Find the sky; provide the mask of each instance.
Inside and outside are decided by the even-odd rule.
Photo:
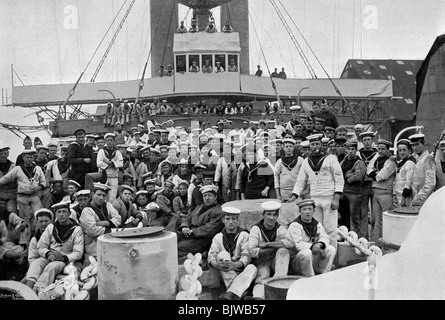
[[[319,78],[339,77],[348,59],[424,59],[437,36],[445,33],[445,0],[274,0],[278,5],[283,4],[292,20],[283,12],[287,22],[291,27],[293,34]],[[2,104],[6,102],[6,89],[11,97],[11,63],[16,71],[14,78],[14,86],[43,84],[74,83],[84,69],[86,75],[80,82],[89,82],[131,0],[1,0],[0,5],[0,84],[3,90]],[[266,61],[270,68],[285,68],[289,78],[308,78],[310,75],[277,14],[268,0],[249,0],[250,20],[250,57],[251,73],[259,63],[267,74]],[[136,0],[131,12],[97,77],[96,82],[139,79],[150,49],[150,0]],[[36,125],[37,120],[30,109],[1,107],[0,121],[13,124]],[[0,145],[13,144],[12,155],[20,149],[21,141],[10,132],[0,129]],[[179,20],[185,19],[185,26],[190,24],[191,13],[184,6],[179,7]],[[95,51],[121,6],[122,10],[113,26],[94,56]],[[44,133],[34,133],[43,137],[44,142],[50,140]],[[219,10],[215,8],[214,13],[219,24]],[[264,50],[265,62],[260,50]]]

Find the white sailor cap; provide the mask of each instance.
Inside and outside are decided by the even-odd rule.
[[[74,195],[76,196],[74,197],[85,196],[90,195],[90,190],[86,189],[82,190],[77,191]]]
[[[156,184],[156,179],[152,178],[151,179],[147,179],[144,181],[144,185],[151,184]]]
[[[133,187],[128,185],[122,185],[122,191],[124,190],[128,190],[132,193],[135,193],[135,191]]]
[[[51,206],[51,207],[55,213],[58,209],[65,208],[70,209],[70,203],[72,202],[68,201],[63,202],[57,203]]]
[[[151,149],[149,145],[148,145],[144,146],[144,147],[140,149],[140,152],[145,152],[143,151],[150,150]]]
[[[81,186],[77,181],[73,180],[69,180],[68,183],[68,185],[73,185],[77,187],[78,188],[82,187]]]
[[[315,134],[307,136],[307,140],[310,142],[318,141],[322,141],[321,140],[323,136],[323,134]]]
[[[354,127],[354,129],[364,129],[365,126],[362,124],[356,124]]]
[[[141,124],[138,124],[137,127],[145,128],[145,126]]]
[[[410,136],[409,137],[410,142],[413,144],[418,142],[425,138],[425,135],[421,133],[416,133],[418,134],[414,134]]]
[[[40,213],[42,212],[46,212],[46,213],[50,214],[51,217],[53,217],[53,212],[51,210],[44,208],[40,208],[42,209],[37,209],[39,210],[35,211],[34,215],[36,216]]]
[[[392,143],[390,141],[383,139],[378,139],[378,144],[383,144],[387,146],[389,149],[392,145]]]
[[[329,143],[330,139],[331,138],[324,137],[321,139],[322,143]]]
[[[298,205],[300,209],[306,206],[311,206],[315,207],[315,201],[311,199],[306,199],[296,204]]]
[[[229,215],[236,215],[238,216],[241,212],[241,210],[237,208],[229,206],[225,206],[221,208],[224,213],[224,216]]]
[[[26,154],[32,154],[37,153],[36,149],[32,148],[28,149],[23,150],[21,154],[23,155]]]
[[[294,144],[297,142],[293,139],[289,138],[286,138],[282,140],[283,144],[288,143]]]
[[[101,190],[107,192],[112,189],[107,185],[100,183],[93,183],[94,190]]]
[[[291,106],[290,109],[292,111],[296,111],[301,109],[301,106],[297,105],[293,105],[295,106]]]
[[[138,190],[140,191],[136,192],[136,197],[137,197],[142,194],[148,195],[148,191],[146,190]]]
[[[360,138],[369,137],[373,138],[375,135],[375,133],[371,131],[365,131],[367,132],[363,132],[359,134],[359,136]]]
[[[107,139],[108,137],[112,137],[114,139],[115,138],[115,134],[113,133],[109,133],[105,134],[104,138]]]
[[[275,211],[280,209],[281,207],[281,203],[277,201],[266,201],[261,204],[261,208],[265,211]]]
[[[213,185],[208,185],[201,187],[200,191],[201,191],[202,194],[209,192],[212,192],[216,194],[218,190],[218,187],[212,184]]]
[[[302,148],[309,147],[310,147],[310,144],[308,140],[305,140],[301,142],[300,145]]]

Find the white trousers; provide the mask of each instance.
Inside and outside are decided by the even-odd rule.
[[[66,264],[60,261],[55,261],[51,262],[45,258],[41,257],[31,262],[26,276],[26,280],[30,280],[35,282],[35,287],[41,288],[45,288],[54,282],[56,275],[62,272]]]
[[[313,198],[316,205],[313,217],[314,218],[323,225],[324,228],[330,239],[330,244],[336,248],[337,243],[336,236],[336,232],[338,225],[338,210],[331,210],[331,204],[333,200],[333,196],[328,198]]]
[[[274,259],[264,263],[257,265],[257,275],[255,279],[255,285],[253,289],[253,296],[265,299],[265,292],[264,285],[265,281],[271,277],[273,271],[273,277],[286,276],[288,273],[290,258],[289,251],[285,248],[281,248],[277,250],[277,251]]]
[[[299,251],[295,257],[291,261],[291,266],[294,271],[306,277],[311,277],[318,273],[322,274],[330,271],[336,254],[336,250],[333,246],[329,245],[325,249],[326,253],[326,257],[323,258],[320,254],[314,255],[310,249],[306,249]]]
[[[220,271],[225,285],[228,291],[233,293],[239,297],[241,297],[243,293],[247,290],[252,282],[255,278],[257,274],[257,268],[253,265],[249,263],[240,274],[234,270],[227,271]]]

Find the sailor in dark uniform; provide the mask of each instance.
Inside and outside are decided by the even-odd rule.
[[[187,33],[187,29],[184,25],[184,21],[182,21],[181,20],[180,25],[177,30],[178,33]]]
[[[194,33],[199,31],[196,21],[196,20],[194,17],[191,21],[191,27],[189,28],[189,32]]]
[[[70,179],[76,181],[81,185],[81,189],[85,188],[84,187],[85,181],[85,174],[89,172],[91,164],[92,159],[87,157],[87,154],[84,146],[86,133],[84,129],[78,129],[73,133],[76,137],[76,141],[71,143],[68,148],[68,162],[71,167]]]

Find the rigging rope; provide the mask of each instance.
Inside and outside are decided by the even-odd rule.
[[[68,96],[62,108],[60,108],[59,110],[59,114],[61,113],[61,109],[63,108],[64,110],[64,117],[66,120],[66,106],[69,100],[74,94],[78,84],[83,76],[86,70],[89,66],[104,40],[109,31],[113,25],[115,20],[116,20],[121,10],[123,9],[124,5],[128,0],[125,0],[111,24],[107,30],[93,54],[84,70],[81,74],[71,90],[70,89],[69,94]]]
[[[271,41],[271,43],[272,43],[279,53],[282,59],[285,63],[290,70],[291,68],[291,67],[289,63],[285,57],[283,56],[282,51],[279,45],[279,41],[278,37],[277,35],[276,39],[277,42]],[[261,23],[257,15],[252,11],[254,14],[254,16],[259,23],[263,26],[263,23]],[[275,23],[272,16],[272,22],[273,20],[275,33],[276,35],[279,33],[277,32],[276,31]],[[262,43],[261,41],[260,43]],[[261,59],[261,56],[260,57]]]
[[[167,46],[170,32],[171,28],[172,21],[173,19],[173,15],[175,11],[175,5],[176,5],[173,1],[173,6],[171,12],[169,24],[167,32],[167,36],[165,37],[165,41],[163,54],[161,64],[162,65],[164,64],[164,60]]]
[[[62,84],[63,81],[62,76],[62,64],[60,50],[60,44],[58,26],[56,16],[56,7],[55,0],[53,0],[53,8],[54,22],[54,26],[56,37],[57,47],[58,61],[59,69],[60,83]]]
[[[276,12],[294,44],[299,54],[302,59],[312,78],[317,78],[316,74],[311,65],[309,61],[303,51],[295,36],[293,34],[288,24],[284,18],[284,17],[274,0],[269,0]]]
[[[131,35],[129,39],[127,39],[127,43],[125,44],[124,48],[119,56],[117,60],[119,62],[122,55],[127,51],[128,53],[129,44],[131,40],[132,40],[135,33],[137,31],[140,24],[145,16],[145,12],[146,12],[148,8],[147,6],[144,12],[136,26]],[[105,82],[107,82],[112,74],[113,74],[113,69],[106,79]]]
[[[135,101],[135,105],[139,102],[140,94],[144,86],[144,80],[146,71],[153,47],[153,42],[151,42],[150,49],[144,67],[139,84],[137,97]],[[159,16],[156,25],[155,29],[154,34],[156,34],[159,26],[160,21],[162,16],[160,14]],[[166,2],[165,0],[161,11],[165,8]]]
[[[18,78],[19,79],[23,86],[25,86],[24,82],[22,80],[15,70],[14,67],[12,69],[14,73]]]
[[[120,32],[136,0],[132,0],[119,25],[113,36],[97,68],[96,69],[90,82],[95,82],[95,80],[110,51]],[[127,0],[123,3],[125,4]]]
[[[305,42],[317,61],[326,75],[333,86],[335,90],[347,107],[349,104],[344,97],[339,89],[335,84],[320,61],[310,45],[309,44],[306,39],[303,35],[293,19],[282,3],[281,0],[278,0],[281,5],[286,13],[289,17],[292,22]],[[269,1],[273,1],[275,0],[271,0]]]
[[[231,16],[230,13],[230,9],[229,4],[227,1],[226,4],[228,15],[229,21],[231,26],[233,27],[232,22]]]
[[[267,70],[268,71],[270,80],[271,80],[272,86],[276,95],[279,106],[282,107],[281,99],[279,98],[279,94],[278,94],[275,82],[274,82],[270,72],[270,69],[268,65],[267,60],[264,53],[261,43],[259,42],[259,38],[254,24],[253,21],[252,17],[250,13],[251,10],[249,10],[249,14],[252,24],[256,37],[260,47],[260,50],[263,56],[263,58],[265,62]]]
[[[83,53],[83,47],[82,34],[82,30],[80,18],[80,16],[78,13],[78,18],[77,23],[78,21],[77,37],[78,45],[79,63],[79,67],[81,73],[82,71],[82,70],[85,65],[85,61]],[[76,0],[76,7],[79,8],[79,0]],[[79,50],[80,47],[80,51]]]
[[[181,19],[181,22],[185,22],[189,13],[191,9],[190,6],[187,11],[185,16],[184,17],[182,21]]]

